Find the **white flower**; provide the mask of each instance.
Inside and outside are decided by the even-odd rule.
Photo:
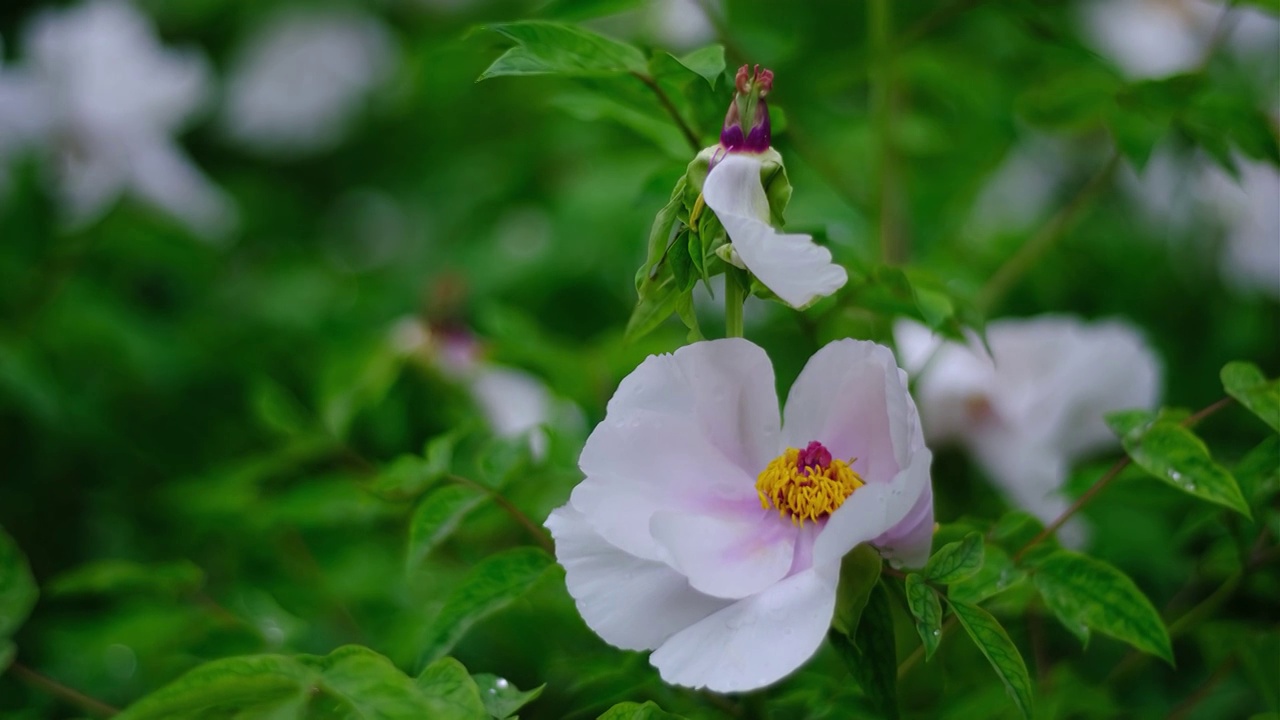
[[[37,88],[35,93],[49,122],[46,136],[58,161],[60,194],[72,223],[92,222],[126,192],[179,219],[195,231],[212,238],[227,233],[234,223],[234,207],[185,155],[173,137],[205,102],[210,92],[210,72],[204,57],[196,51],[172,51],[159,44],[150,21],[124,0],[91,0],[75,8],[45,11],[33,20],[25,37],[28,78]]]
[[[1060,490],[1072,463],[1085,455],[1119,445],[1102,417],[1113,410],[1154,407],[1159,397],[1160,371],[1156,357],[1135,329],[1116,320],[1089,324],[1071,317],[1043,316],[1037,318],[1000,320],[986,326],[991,353],[989,357],[975,338],[968,346],[938,340],[925,326],[904,320],[895,325],[895,337],[904,367],[919,374],[917,389],[924,431],[930,442],[957,441],[968,449],[1000,489],[1016,504],[1048,523],[1069,505]]]
[[[1163,236],[1201,243],[1221,236],[1223,241],[1217,267],[1225,281],[1239,292],[1260,292],[1280,300],[1280,213],[1276,209],[1280,199],[1280,174],[1273,165],[1236,155],[1234,159],[1239,171],[1239,179],[1231,177],[1220,166],[1202,157],[1179,158],[1167,148],[1159,148],[1141,173],[1127,172],[1121,176],[1122,185],[1135,197],[1148,221],[1160,229]],[[1210,228],[1219,232],[1208,232],[1200,219],[1207,217]]]
[[[1222,3],[1203,0],[1091,0],[1080,7],[1085,38],[1097,51],[1113,60],[1130,79],[1156,78],[1194,70],[1201,64],[1227,7]],[[1229,8],[1233,16],[1224,27],[1231,33],[1227,49],[1239,56],[1254,56],[1273,61],[1280,36],[1275,18],[1264,11],[1241,6]]]
[[[257,152],[291,155],[322,151],[337,145],[362,108],[369,94],[388,79],[396,64],[396,51],[391,34],[377,18],[350,11],[323,11],[290,9],[276,15],[255,31],[233,61],[221,121],[231,137]]]
[[[766,154],[730,152],[714,164],[704,183],[702,193],[707,206],[713,210],[728,234],[734,252],[743,266],[771,291],[790,306],[802,309],[820,298],[834,293],[847,282],[848,276],[844,268],[833,263],[830,251],[814,243],[810,235],[785,233],[770,225],[770,206],[760,177]]]
[[[0,66],[0,190],[3,190],[7,177],[7,165],[12,159],[41,142],[45,134],[45,128],[49,124],[48,109],[40,89],[27,72]],[[0,42],[0,61],[3,57],[3,44]]]
[[[672,354],[649,357],[618,386],[603,420],[588,438],[579,463],[586,478],[547,520],[569,590],[587,624],[607,642],[625,649],[655,649],[650,659],[667,682],[725,692],[749,690],[775,682],[807,660],[821,644],[832,618],[840,559],[856,545],[869,541],[895,562],[918,567],[927,559],[933,528],[930,462],[905,377],[888,349],[867,341],[834,341],[813,356],[793,386],[780,418],[771,364],[762,349],[743,339],[722,339],[685,346]]]
[[[528,438],[530,451],[535,459],[545,458],[548,448],[548,437],[542,427],[549,424],[566,425],[580,424],[577,408],[557,401],[543,382],[528,372],[483,361],[480,345],[470,333],[458,329],[431,330],[416,318],[405,318],[396,323],[391,330],[391,344],[401,354],[421,357],[439,370],[442,374],[466,388],[486,422],[495,435],[506,438]]]

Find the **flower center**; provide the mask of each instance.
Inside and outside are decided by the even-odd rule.
[[[858,488],[865,484],[859,474],[845,461],[832,458],[831,453],[820,442],[812,441],[803,449],[789,448],[781,455],[773,460],[758,476],[756,488],[763,508],[776,507],[781,516],[790,516],[792,523],[803,526],[806,520],[815,522],[830,515]]]

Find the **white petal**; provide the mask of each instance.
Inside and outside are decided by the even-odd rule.
[[[907,392],[905,375],[899,371],[891,351],[875,343],[847,339],[829,343],[811,358],[792,387],[785,408],[784,438],[789,446],[802,447],[813,439],[822,442],[835,457],[847,460],[856,458],[853,468],[869,483],[883,483],[894,477],[909,460],[911,453],[924,446],[914,403]]]
[[[789,577],[761,593],[741,600],[675,634],[651,655],[650,660],[667,682],[696,688],[705,687],[718,692],[734,692],[752,690],[775,682],[797,668],[812,656],[825,638],[834,611],[838,563],[816,568]]]
[[[657,647],[673,634],[727,606],[728,601],[714,599],[693,591],[683,577],[663,564],[634,557],[611,545],[596,533],[584,516],[568,505],[552,512],[545,523],[555,539],[557,560],[566,570],[566,586],[585,622],[608,643],[624,649],[643,650]]]
[[[922,568],[930,557],[935,526],[932,487],[927,481],[915,505],[900,522],[870,542],[888,559],[896,566],[914,568]]]
[[[922,538],[913,531],[918,529],[918,517],[913,517],[918,502],[925,492],[931,492],[930,479],[931,451],[923,448],[912,455],[910,464],[888,484],[869,484],[857,489],[831,517],[818,536],[813,549],[813,561],[816,566],[837,562],[856,545],[880,539],[902,541],[903,547],[893,547],[893,555],[906,563],[913,563],[918,560]],[[916,521],[917,527],[907,527],[910,521]]]
[[[798,528],[772,510],[763,510],[757,505],[752,512],[717,515],[699,515],[659,512],[651,520],[651,535],[668,551],[673,568],[688,577],[690,583],[696,590],[716,597],[735,599],[758,593],[785,577],[792,566]]]
[[[990,401],[988,395],[995,385],[995,366],[978,340],[974,339],[967,345],[946,341],[922,324],[907,320],[900,320],[894,324],[894,337],[903,366],[917,379],[915,397],[919,405],[924,436],[931,442],[948,440],[963,435],[975,426],[974,411]]]
[[[685,346],[671,355],[650,356],[623,381],[608,406],[607,416],[589,436],[578,464],[587,478],[573,491],[572,502],[610,542],[633,554],[651,559],[663,559],[664,551],[651,539],[649,523],[653,513],[662,510],[699,513],[740,510],[758,502],[753,485],[760,470],[782,450],[778,444],[779,420],[772,368],[764,351],[742,339],[724,339]]]
[[[545,455],[547,439],[538,426],[549,422],[551,414],[551,396],[545,385],[533,376],[517,370],[488,365],[477,368],[469,383],[469,388],[476,402],[495,434],[502,437],[513,438],[528,434],[535,458]]]
[[[1003,426],[988,427],[968,438],[966,445],[997,487],[1004,492],[1013,504],[1026,510],[1048,524],[1067,506],[1060,489],[1068,474],[1068,463],[1061,453],[1020,432],[1018,428]]]
[[[833,263],[830,251],[814,243],[809,235],[784,233],[769,225],[769,203],[761,183],[759,161],[748,155],[729,154],[711,170],[703,187],[704,200],[724,226],[735,249],[748,269],[777,296],[793,307],[804,308],[819,298],[832,294],[847,282],[847,271]]]
[[[218,239],[226,236],[236,224],[236,212],[231,200],[202,173],[178,147],[165,138],[140,138],[130,154],[130,168],[133,186],[139,197],[178,219],[195,232],[209,239]]]

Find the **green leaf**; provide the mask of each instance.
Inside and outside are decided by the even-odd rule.
[[[655,329],[678,310],[684,294],[678,287],[674,276],[668,276],[662,284],[652,289],[647,297],[642,297],[633,311],[627,325],[624,337],[627,342],[635,342]]]
[[[1027,577],[1026,572],[1014,566],[1009,554],[1001,547],[993,545],[985,548],[982,568],[976,573],[965,579],[948,586],[948,598],[973,605],[1020,585]]]
[[[501,34],[518,43],[492,63],[477,80],[483,80],[495,77],[553,74],[575,77],[598,77],[630,72],[643,74],[647,69],[644,55],[635,47],[597,34],[574,25],[545,21],[524,21],[491,25],[484,28]]]
[[[941,641],[941,630],[942,608],[936,592],[920,575],[913,573],[906,576],[905,587],[909,608],[916,621],[916,627],[924,646],[926,662],[931,658]]]
[[[253,388],[252,401],[256,416],[267,427],[287,436],[303,434],[310,427],[309,413],[289,391],[274,380],[263,378]]]
[[[682,212],[687,184],[687,176],[682,176],[674,187],[667,204],[658,211],[651,226],[647,244],[646,260],[636,274],[636,286],[638,294],[642,299],[646,297],[646,289],[661,282],[667,255],[678,237],[677,226]]]
[[[175,597],[199,589],[204,583],[204,573],[199,567],[187,561],[146,564],[125,560],[102,560],[86,564],[60,575],[48,583],[47,592],[52,598],[76,595],[123,595],[148,594]]]
[[[475,674],[474,679],[480,691],[480,696],[486,710],[494,719],[505,720],[513,715],[521,708],[541,695],[545,685],[539,686],[529,691],[521,691],[507,680],[490,674]]]
[[[1243,362],[1232,362],[1222,367],[1221,380],[1227,393],[1269,425],[1274,430],[1280,433],[1280,380],[1267,380],[1259,368],[1251,363]]]
[[[878,551],[869,544],[864,543],[856,547],[842,559],[835,611],[831,626],[850,637],[855,634],[862,613],[873,589],[879,580],[883,561]]]
[[[712,90],[714,90],[718,80],[725,70],[726,64],[724,46],[715,44],[691,52],[683,56],[677,57],[673,55],[677,61],[686,68],[705,79]]]
[[[551,105],[582,121],[592,123],[602,120],[612,121],[648,140],[669,157],[676,159],[687,158],[689,147],[684,137],[669,119],[657,113],[659,109],[648,110],[603,94],[577,91],[568,91],[559,94],[550,100]]]
[[[598,720],[683,720],[682,716],[664,711],[651,700],[642,704],[631,702],[625,702],[615,705],[598,717]]]
[[[481,695],[480,687],[460,662],[450,657],[443,657],[428,665],[416,680],[418,688],[435,709],[437,716],[462,720],[486,720],[490,717]]]
[[[431,439],[426,445],[424,457],[408,454],[399,456],[388,465],[379,469],[378,473],[368,486],[369,491],[385,499],[398,500],[414,498],[420,495],[450,472],[454,449],[459,439],[459,433],[449,432]]]
[[[1044,558],[1036,567],[1033,577],[1035,584],[1046,604],[1069,630],[1086,642],[1089,633],[1081,628],[1090,628],[1130,644],[1136,648],[1164,659],[1172,665],[1173,659],[1169,635],[1158,613],[1132,580],[1119,570],[1100,560],[1066,550],[1058,550]]]
[[[264,716],[267,710],[305,700],[310,687],[319,681],[319,673],[291,657],[274,655],[222,658],[193,669],[167,685],[139,700],[116,717],[120,720],[164,720],[170,718],[212,718],[216,709],[233,710],[243,713],[253,710]]]
[[[877,583],[872,589],[853,638],[834,628],[828,633],[828,637],[878,716],[892,719],[898,717],[897,698],[897,664],[892,613],[887,592],[881,583]]]
[[[37,587],[25,557],[14,540],[0,527],[0,640],[8,638],[21,626],[34,606],[38,595]]]
[[[977,606],[952,600],[949,603],[953,612],[966,632],[990,663],[1005,687],[1007,692],[1024,718],[1033,718],[1033,705],[1032,686],[1025,663],[1020,653],[1000,623],[988,612]]]
[[[970,532],[960,541],[947,544],[938,550],[929,560],[923,572],[924,579],[944,584],[948,584],[962,580],[975,574],[983,566],[984,552],[982,533]]]
[[[458,484],[450,484],[430,492],[418,505],[410,523],[407,567],[413,568],[419,565],[436,546],[451,534],[468,514],[486,500],[487,495],[474,488]]]
[[[1252,516],[1235,479],[1229,472],[1213,461],[1204,442],[1184,426],[1164,419],[1143,422],[1137,411],[1108,414],[1107,422],[1121,437],[1124,448],[1134,462],[1149,474],[1182,491],[1213,503],[1235,510],[1248,518]]]
[[[302,717],[304,711],[319,717],[354,718],[379,718],[385,720],[482,720],[486,717],[474,683],[463,669],[462,676],[470,686],[477,702],[472,711],[451,702],[441,702],[439,695],[429,692],[439,687],[426,686],[404,675],[388,659],[365,647],[344,645],[326,656],[302,655],[265,655],[228,658],[209,662],[194,669],[129,707],[118,716],[122,720],[177,718],[207,719],[231,717]]]
[[[610,15],[630,9],[640,4],[643,0],[550,0],[538,9],[540,15],[561,20],[579,20]]]
[[[1271,435],[1242,458],[1232,472],[1239,482],[1243,493],[1255,506],[1280,490],[1280,435]]]
[[[504,607],[522,595],[537,582],[553,563],[546,553],[536,548],[521,547],[490,556],[477,564],[454,592],[449,596],[435,619],[421,654],[420,664],[424,665],[434,661],[448,652],[472,625]]]
[[[11,664],[16,655],[17,648],[15,644],[8,640],[0,640],[0,676],[2,676]]]
[[[423,718],[439,718],[443,720],[472,720],[472,717],[459,713],[448,715],[440,713],[437,705],[429,702],[413,679],[408,677],[383,656],[367,648],[356,646],[343,646],[326,656],[298,656],[299,663],[320,673],[319,687],[343,712],[344,716],[354,718],[378,718],[388,720],[419,720]],[[326,703],[313,701],[323,709]]]

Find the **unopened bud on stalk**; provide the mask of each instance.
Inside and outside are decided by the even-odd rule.
[[[720,139],[721,146],[729,152],[746,152],[759,153],[770,149],[771,132],[768,108],[765,99],[772,88],[773,72],[756,65],[753,70],[744,64],[737,72],[735,84],[736,90],[734,99],[726,115]],[[750,123],[745,131],[743,123],[744,117]]]

